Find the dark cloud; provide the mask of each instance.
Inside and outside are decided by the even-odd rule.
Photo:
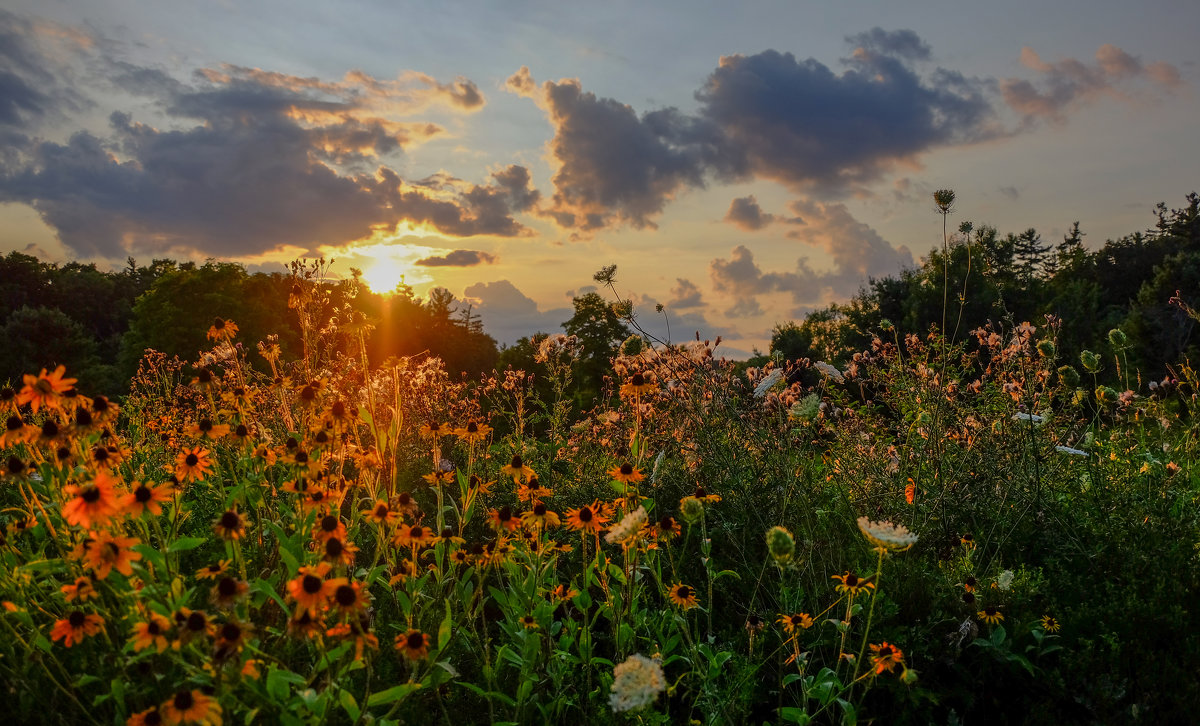
[[[754,231],[759,230],[781,219],[773,214],[763,212],[754,195],[738,198],[732,200],[724,220],[746,231]]]
[[[1179,71],[1175,66],[1164,62],[1144,63],[1115,45],[1105,44],[1096,51],[1094,63],[1087,63],[1073,58],[1067,58],[1054,62],[1045,62],[1032,48],[1024,47],[1021,53],[1021,63],[1039,74],[1036,83],[1025,79],[1009,78],[1000,82],[1000,90],[1004,100],[1010,107],[1030,120],[1041,118],[1060,122],[1065,120],[1065,113],[1076,105],[1103,95],[1120,96],[1124,94],[1122,83],[1133,80],[1147,80],[1161,89],[1171,91],[1182,83]]]
[[[423,266],[435,267],[439,266],[468,267],[484,264],[493,264],[496,260],[496,256],[482,251],[459,249],[442,256],[432,256],[418,260],[415,264]]]
[[[47,120],[57,120],[63,111],[77,110],[88,105],[82,96],[60,82],[59,76],[67,71],[64,65],[48,54],[42,46],[55,44],[53,27],[46,24],[37,24],[4,10],[0,10],[0,129],[7,126],[10,134],[0,138],[0,144],[18,143],[24,136],[12,135],[13,129],[23,129]]]
[[[845,38],[846,43],[873,53],[884,54],[915,61],[928,61],[931,57],[931,48],[912,30],[889,31],[876,27],[868,31]]]
[[[1020,197],[1019,190],[1013,186],[1002,186],[997,190],[1005,197],[1012,201],[1016,201]]]
[[[435,124],[394,120],[434,103],[470,110],[484,103],[474,84],[461,78],[446,84],[413,72],[385,82],[356,71],[334,82],[235,66],[202,69],[186,84],[159,70],[91,54],[117,88],[149,98],[175,121],[171,130],[136,122],[129,113],[113,112],[107,135],[79,131],[67,143],[35,142],[10,133],[0,180],[0,201],[29,203],[55,231],[63,244],[81,256],[121,258],[129,254],[194,253],[223,256],[248,256],[290,246],[312,251],[322,244],[342,244],[403,223],[425,224],[448,236],[518,236],[530,232],[512,217],[539,201],[525,167],[509,166],[480,186],[447,176],[408,182],[387,166],[372,166],[441,131]],[[17,94],[9,107],[25,114],[38,99]],[[0,56],[13,57],[20,44],[9,43]]]

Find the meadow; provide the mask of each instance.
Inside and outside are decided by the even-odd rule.
[[[1164,380],[1143,380],[1130,364],[1131,342],[1119,327],[1077,356],[1059,352],[1065,322],[1008,320],[956,335],[903,333],[886,318],[866,332],[867,345],[838,362],[764,357],[748,367],[723,360],[717,340],[668,344],[634,332],[615,352],[595,405],[580,411],[571,394],[583,352],[579,338],[561,334],[534,338],[532,366],[473,377],[452,375],[437,356],[370,358],[371,320],[330,306],[331,292],[353,299],[359,280],[328,281],[297,265],[288,301],[300,342],[291,356],[274,339],[242,340],[236,319],[213,319],[203,354],[188,361],[149,350],[121,400],[77,389],[69,368],[40,369],[0,391],[3,531],[0,576],[0,666],[9,714],[20,722],[132,724],[273,723],[1059,723],[1186,722],[1192,711],[1200,637],[1190,615],[1197,594],[1197,374],[1184,360]]]

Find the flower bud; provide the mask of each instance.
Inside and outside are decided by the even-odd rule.
[[[1114,328],[1108,332],[1108,339],[1115,349],[1126,348],[1128,341],[1126,334],[1118,328]]]
[[[1072,387],[1076,386],[1079,382],[1080,378],[1078,373],[1071,365],[1064,365],[1056,369],[1060,380],[1065,386]]]
[[[1080,353],[1080,360],[1085,370],[1091,373],[1097,373],[1100,369],[1100,357],[1096,354],[1087,350],[1085,350]]]
[[[795,542],[793,537],[787,529],[781,526],[774,526],[766,534],[768,550],[778,565],[784,565],[791,561],[795,551]]]
[[[689,524],[694,524],[702,518],[704,513],[703,504],[694,495],[682,498],[680,510],[683,517]]]
[[[1053,358],[1056,352],[1056,347],[1053,341],[1049,339],[1043,339],[1037,343],[1037,351],[1042,357],[1049,358]]]

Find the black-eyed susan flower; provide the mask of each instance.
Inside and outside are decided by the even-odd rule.
[[[166,486],[156,486],[149,483],[133,482],[130,492],[123,497],[121,504],[121,509],[130,516],[139,517],[147,512],[155,516],[162,514],[162,503],[171,499],[171,489]]]
[[[671,514],[665,514],[657,520],[649,522],[646,526],[646,536],[650,538],[665,541],[678,537],[681,533],[681,529],[676,519]]]
[[[72,584],[61,586],[60,590],[63,594],[66,602],[85,602],[90,599],[99,597],[92,580],[86,576],[78,576]]]
[[[245,598],[249,591],[249,584],[232,576],[226,575],[218,579],[209,592],[210,599],[214,606],[227,610],[232,608],[240,601]]]
[[[62,640],[65,647],[71,647],[75,644],[82,642],[83,638],[96,635],[103,629],[103,619],[100,615],[85,613],[78,610],[72,610],[67,617],[56,621],[50,632],[51,640],[56,642]]]
[[[492,432],[492,427],[478,422],[472,419],[468,421],[466,425],[460,428],[454,429],[454,434],[464,441],[470,444],[475,444],[485,439]]]
[[[395,649],[406,658],[413,661],[424,660],[428,655],[428,650],[430,643],[428,636],[419,630],[409,629],[405,633],[397,635],[395,639]]]
[[[350,566],[354,564],[358,549],[352,542],[346,541],[338,537],[330,537],[325,540],[321,547],[322,560],[329,563]]]
[[[517,497],[519,501],[526,501],[535,502],[547,497],[553,496],[552,490],[541,485],[539,478],[534,474],[524,483],[519,486],[517,490]]]
[[[422,476],[423,480],[427,482],[430,486],[439,487],[448,484],[453,483],[455,478],[455,474],[453,470],[443,470],[439,469]]]
[[[534,630],[540,628],[536,618],[531,614],[526,614],[519,619],[520,624],[527,630]]]
[[[346,526],[336,514],[330,513],[319,518],[316,523],[313,533],[313,539],[319,542],[324,542],[331,538],[346,539]]]
[[[779,614],[777,621],[787,634],[791,635],[797,632],[797,630],[805,630],[812,627],[815,621],[808,613]]]
[[[179,644],[185,644],[197,639],[211,634],[214,625],[205,611],[192,610],[184,607],[176,611],[173,616],[177,630]]]
[[[851,572],[846,572],[842,575],[836,575],[831,577],[840,583],[835,587],[837,591],[855,596],[864,590],[871,589],[875,587],[874,583],[870,581],[870,578],[862,578]]]
[[[644,479],[644,475],[632,464],[628,462],[624,462],[623,464],[608,470],[608,474],[616,481],[627,484],[640,482]]]
[[[433,536],[432,530],[428,527],[417,525],[400,525],[393,536],[393,542],[396,546],[403,547],[419,547],[431,544]]]
[[[419,435],[426,440],[436,441],[446,436],[452,435],[454,432],[453,428],[447,423],[423,423],[419,429]]]
[[[227,559],[214,564],[207,565],[199,569],[196,573],[197,579],[214,579],[223,575],[232,563],[232,560]]]
[[[125,721],[125,726],[161,726],[164,722],[164,718],[158,707],[154,706],[133,714]]]
[[[216,627],[215,632],[214,655],[216,660],[223,661],[241,651],[253,633],[253,628],[251,624],[239,620],[235,618],[231,618],[226,622]]]
[[[394,508],[399,515],[411,517],[415,516],[419,509],[418,505],[409,492],[402,492],[395,497]]]
[[[606,511],[597,500],[591,503],[574,509],[568,509],[565,514],[568,527],[574,530],[597,535],[609,520]]]
[[[977,579],[972,575],[970,575],[965,578],[963,585],[965,592],[974,592],[977,588]]]
[[[245,535],[246,529],[246,523],[244,517],[234,509],[231,509],[226,511],[212,523],[212,529],[217,536],[226,541],[231,541],[240,539]]]
[[[639,372],[635,372],[629,378],[620,388],[620,395],[625,396],[641,396],[651,393],[657,389],[657,385],[652,376]]]
[[[159,710],[162,714],[164,723],[170,726],[175,726],[185,724],[210,724],[216,726],[222,723],[222,710],[217,700],[199,690],[180,690],[173,696],[160,705]]]
[[[181,483],[185,483],[202,480],[211,472],[212,464],[209,451],[200,447],[195,447],[190,450],[186,448],[177,455],[174,472],[175,476]]]
[[[132,537],[118,536],[106,531],[101,531],[92,535],[91,541],[85,549],[85,560],[92,569],[97,579],[105,580],[113,569],[127,577],[133,575],[131,562],[143,559],[142,555],[132,550],[133,546],[139,544],[139,539]]]
[[[315,638],[321,635],[325,629],[323,616],[308,609],[302,609],[288,621],[287,632],[291,637],[308,638]]]
[[[230,426],[223,424],[216,424],[209,418],[201,418],[195,423],[189,426],[186,430],[187,435],[192,437],[214,441],[220,440],[229,434]]]
[[[534,470],[526,465],[519,454],[514,454],[509,464],[501,468],[501,472],[513,478],[514,482],[518,482],[523,479],[527,480],[535,476]]]
[[[378,638],[368,629],[369,621],[361,614],[360,617],[352,618],[346,622],[333,626],[326,631],[326,637],[350,640],[355,644],[355,661],[362,660],[364,651],[368,646],[373,650],[378,650]]]
[[[7,417],[4,429],[0,434],[0,448],[7,448],[31,441],[36,435],[36,428],[26,424],[19,414],[13,413]]]
[[[390,526],[398,522],[400,517],[399,513],[392,509],[386,500],[377,500],[372,508],[368,510],[364,510],[362,513],[366,518],[382,526]]]
[[[676,605],[686,610],[699,606],[695,589],[688,585],[680,583],[674,583],[668,590],[668,595],[671,601]]]
[[[314,566],[306,566],[300,568],[297,576],[288,582],[287,589],[290,596],[297,604],[298,610],[306,610],[315,614],[323,609],[336,586],[324,577],[330,571],[330,564],[322,562]]]
[[[898,665],[903,668],[904,662],[903,652],[899,648],[884,641],[879,644],[870,644],[870,662],[876,675],[891,671]]]
[[[1057,633],[1060,629],[1060,624],[1054,616],[1046,615],[1040,619],[1040,624],[1045,631],[1049,633]]]
[[[988,606],[977,612],[977,617],[985,623],[995,625],[1004,620],[1004,616],[1000,610],[993,606]]]
[[[207,338],[212,341],[218,342],[223,341],[230,341],[235,338],[239,330],[238,326],[234,321],[224,319],[220,317],[215,317],[213,323],[207,331]]]
[[[542,502],[536,502],[530,510],[521,515],[521,522],[526,528],[540,530],[558,527],[560,523],[558,515],[552,511]]]
[[[167,636],[171,628],[171,621],[158,613],[150,612],[132,626],[129,640],[135,652],[139,652],[145,649],[153,647],[158,653],[164,652],[170,645],[170,641]]]
[[[116,481],[107,472],[97,471],[94,479],[78,484],[70,484],[64,487],[65,493],[72,497],[62,506],[62,513],[68,524],[85,528],[104,526],[120,512],[120,503],[115,490]]]
[[[721,501],[720,495],[708,492],[705,487],[698,485],[695,489],[692,496],[696,499],[706,504],[717,503]]]
[[[24,386],[16,396],[15,401],[18,406],[28,404],[35,415],[41,407],[62,410],[61,399],[62,394],[71,389],[77,380],[72,378],[65,378],[65,366],[59,365],[53,372],[49,373],[43,368],[37,376],[27,374],[23,376]]]
[[[514,513],[510,507],[506,505],[497,509],[489,510],[489,522],[493,528],[499,532],[510,531],[515,531],[518,527],[520,523],[520,517]]]

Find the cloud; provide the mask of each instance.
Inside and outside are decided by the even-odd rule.
[[[1024,79],[1010,78],[1000,81],[999,88],[1005,102],[1012,109],[1025,116],[1027,122],[1040,118],[1062,123],[1068,111],[1084,103],[1105,95],[1124,97],[1126,82],[1147,80],[1161,90],[1170,91],[1183,84],[1177,67],[1164,62],[1145,63],[1115,45],[1105,44],[1096,51],[1094,63],[1088,63],[1069,57],[1055,62],[1046,62],[1031,47],[1023,47],[1020,57],[1022,64],[1039,75],[1035,82]]]
[[[1014,186],[1008,185],[999,187],[998,190],[1003,196],[1012,201],[1016,201],[1020,195],[1019,190]]]
[[[785,221],[784,219],[775,215],[763,212],[754,195],[738,198],[732,200],[724,220],[746,231],[754,231],[759,230],[777,221]],[[786,220],[794,222],[799,220]]]
[[[442,256],[432,256],[417,260],[416,265],[435,267],[435,266],[467,267],[476,266],[482,264],[493,264],[496,260],[495,255],[480,251],[473,250],[459,249]]]
[[[381,161],[442,131],[433,123],[397,119],[435,104],[462,110],[474,110],[485,102],[474,84],[462,78],[444,84],[420,73],[404,73],[392,80],[380,80],[355,70],[337,82],[229,65],[199,70],[185,83],[159,69],[132,65],[77,44],[75,51],[101,69],[114,87],[151,99],[171,120],[170,128],[155,128],[120,110],[111,114],[106,134],[80,131],[64,143],[30,139],[0,127],[0,143],[8,140],[0,170],[0,202],[22,202],[34,207],[67,247],[80,256],[119,259],[129,254],[195,254],[245,257],[291,247],[311,251],[389,231],[400,224],[425,225],[446,236],[519,236],[532,233],[512,216],[535,205],[540,198],[525,167],[513,165],[494,173],[485,184],[473,184],[444,174],[409,182]],[[39,58],[18,41],[0,47],[10,69],[36,65]],[[20,119],[36,111],[39,97],[16,94],[0,110]]]
[[[931,48],[912,30],[887,31],[876,26],[868,31],[844,38],[848,44],[872,53],[885,54],[913,61],[926,61],[931,59]]]
[[[682,278],[677,278],[677,284],[671,290],[671,300],[666,304],[669,308],[677,310],[702,307],[704,303],[700,289],[690,280]]]
[[[538,88],[527,66],[522,66],[519,70],[507,79],[505,85],[505,89],[522,97],[533,98],[537,98],[538,94]]]
[[[25,136],[13,131],[28,128],[37,123],[59,119],[64,112],[87,107],[87,101],[78,93],[61,82],[59,77],[68,73],[67,65],[59,57],[64,50],[80,45],[80,39],[54,24],[44,21],[31,21],[0,9],[0,130],[8,130],[0,139],[0,148],[22,142]]]
[[[519,290],[508,280],[472,284],[464,290],[464,299],[474,305],[474,312],[479,315],[486,331],[499,342],[512,345],[520,338],[538,332],[560,332],[562,322],[570,318],[573,313],[570,308],[558,308],[545,311],[539,310],[537,303]]]

